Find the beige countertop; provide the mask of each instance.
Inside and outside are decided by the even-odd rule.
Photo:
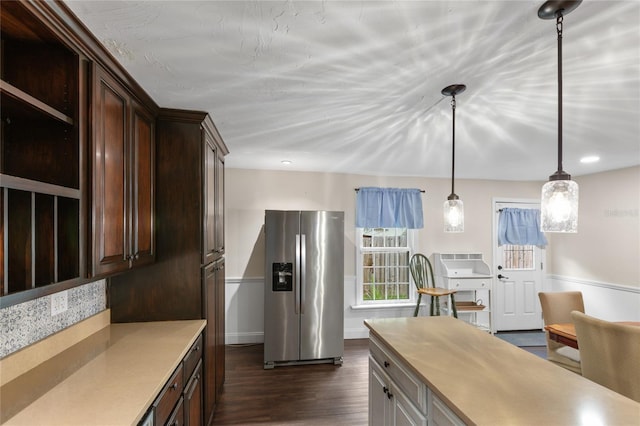
[[[175,369],[206,325],[204,320],[179,321],[110,324],[70,347],[0,387],[1,423],[9,425],[137,425]]]
[[[428,387],[454,411],[465,423],[483,425],[602,425],[619,426],[640,424],[640,404],[571,372],[452,317],[433,317],[373,319],[364,321],[371,333],[384,343],[420,377]]]

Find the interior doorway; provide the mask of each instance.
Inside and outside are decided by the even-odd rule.
[[[495,327],[496,331],[527,330],[542,329],[542,317],[538,294],[543,288],[545,257],[545,250],[535,245],[498,245],[498,222],[500,210],[504,208],[539,209],[540,205],[539,200],[523,200],[493,199],[494,210],[493,229],[493,271],[495,279],[493,308]]]

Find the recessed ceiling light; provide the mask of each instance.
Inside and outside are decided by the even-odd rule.
[[[292,161],[290,160],[283,160],[280,162],[284,165],[288,165],[292,164]]]
[[[598,162],[600,159],[600,157],[595,155],[590,155],[592,156],[586,156],[581,158],[580,161],[581,163],[588,164]]]

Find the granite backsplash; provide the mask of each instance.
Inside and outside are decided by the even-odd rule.
[[[51,307],[53,294],[19,304],[0,309],[0,359],[10,354],[81,321],[106,309],[106,283],[103,279],[67,290],[68,294],[67,301],[67,310],[57,315],[52,315]]]

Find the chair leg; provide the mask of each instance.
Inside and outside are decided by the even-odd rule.
[[[417,317],[419,312],[419,308],[420,308],[422,294],[420,293],[419,293],[416,307],[414,313],[414,317]]]
[[[440,297],[438,296],[435,297],[436,314],[434,315],[439,316],[440,316],[441,312],[440,311]]]
[[[454,295],[452,292],[450,295],[451,305],[453,306],[451,307],[453,314],[454,318],[458,318],[457,314],[457,310],[456,308]]]
[[[435,307],[434,296],[430,296],[430,316],[434,316]]]

